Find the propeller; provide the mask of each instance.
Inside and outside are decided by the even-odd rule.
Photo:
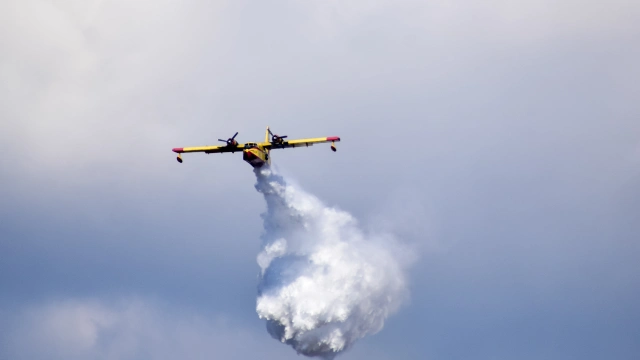
[[[238,144],[235,138],[238,134],[238,132],[236,132],[232,137],[226,140],[220,139],[217,140],[219,141],[228,143],[227,144],[227,146],[235,146]]]
[[[278,134],[273,134],[269,128],[268,131],[269,133],[272,137],[272,143],[282,143],[284,138],[287,138],[287,135],[282,136],[276,135]]]

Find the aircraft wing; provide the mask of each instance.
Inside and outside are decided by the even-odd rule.
[[[235,146],[210,146],[192,147],[176,148],[172,149],[173,152],[180,153],[205,152],[203,153],[223,153],[241,151],[244,149],[244,144],[239,144]]]
[[[270,143],[265,145],[266,148],[272,149],[285,148],[306,147],[311,146],[314,144],[332,142],[339,142],[340,138],[336,136],[331,137],[312,138],[304,139],[298,139],[294,140],[286,141],[280,144],[276,143]]]

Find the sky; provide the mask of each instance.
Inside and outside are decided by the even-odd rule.
[[[637,359],[640,355],[640,107],[640,4],[636,1],[385,1],[239,1],[10,0],[0,3],[0,323],[0,359],[167,359],[172,358],[299,359],[294,350],[271,338],[255,311],[264,200],[254,187],[256,177],[238,155],[187,154],[179,165],[170,148],[212,144],[237,132],[239,141],[263,140],[265,125],[290,137],[341,136],[336,154],[324,146],[274,152],[272,159],[282,174],[327,204],[354,215],[362,228],[392,233],[413,249],[417,259],[407,273],[411,299],[374,335],[363,339],[337,359]]]

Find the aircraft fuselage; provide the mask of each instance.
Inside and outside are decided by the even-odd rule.
[[[270,164],[268,150],[267,150],[256,144],[251,144],[249,143],[244,146],[247,147],[247,145],[252,146],[247,149],[243,149],[243,160],[250,164],[252,167],[257,168],[262,167],[265,163]]]

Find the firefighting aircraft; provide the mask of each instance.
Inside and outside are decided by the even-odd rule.
[[[335,152],[337,150],[334,142],[339,142],[340,138],[336,136],[330,137],[312,138],[292,140],[286,140],[286,135],[281,136],[272,133],[267,125],[264,142],[260,143],[249,142],[244,144],[238,143],[235,139],[238,134],[238,131],[230,138],[226,140],[218,139],[219,141],[227,143],[226,145],[177,148],[172,149],[173,152],[178,153],[177,160],[180,164],[183,162],[181,154],[186,153],[199,152],[203,152],[207,154],[216,153],[222,153],[242,151],[243,155],[243,160],[247,162],[256,169],[266,164],[271,165],[271,160],[270,151],[274,149],[279,149],[311,146],[314,144],[331,142],[331,150]]]

